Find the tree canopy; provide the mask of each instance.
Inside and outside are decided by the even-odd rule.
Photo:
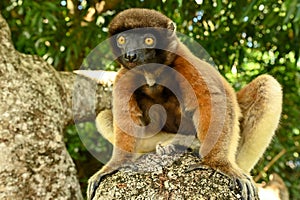
[[[7,21],[11,29],[13,41],[16,49],[21,52],[40,56],[60,71],[71,71],[79,68],[89,53],[101,42],[107,38],[107,27],[110,21],[116,13],[127,8],[136,7],[151,8],[160,11],[173,20],[177,25],[177,31],[194,38],[197,42],[201,44],[213,59],[220,72],[227,78],[237,90],[259,75],[265,73],[273,75],[282,85],[284,94],[283,112],[280,126],[270,147],[256,167],[252,172],[257,181],[267,180],[267,174],[274,172],[278,173],[283,178],[289,189],[292,199],[300,199],[298,194],[300,187],[300,122],[300,5],[299,0],[253,0],[241,1],[213,0],[208,1],[198,0],[193,1],[173,0],[138,0],[134,1],[114,0],[106,1],[102,0],[63,0],[59,1],[53,0],[44,1],[40,0],[11,0],[0,2],[1,13]],[[68,148],[80,172],[85,168],[91,157],[81,144],[74,127],[70,127],[66,132],[66,140]],[[84,187],[87,174],[80,174]],[[92,128],[87,125],[86,129]]]

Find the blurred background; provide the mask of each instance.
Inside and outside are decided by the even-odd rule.
[[[282,177],[289,190],[291,199],[300,199],[300,143],[300,19],[300,0],[240,0],[236,1],[220,0],[137,0],[130,1],[118,0],[19,0],[1,0],[0,5],[1,12],[10,26],[15,47],[18,51],[28,54],[39,55],[59,71],[72,71],[80,68],[86,57],[99,43],[107,38],[107,26],[116,13],[128,8],[137,7],[151,8],[160,11],[177,23],[177,31],[193,38],[202,45],[212,58],[219,70],[234,87],[238,90],[257,76],[266,73],[273,75],[282,85],[284,93],[283,113],[280,126],[269,148],[252,173],[257,182],[268,181],[268,175],[275,172]],[[66,145],[76,165],[83,192],[85,192],[87,179],[103,165],[91,156],[82,143],[74,126],[70,126],[65,131],[65,139]],[[92,143],[99,152],[109,152],[112,147],[103,140],[97,140]],[[84,123],[80,127],[92,136],[97,133],[93,123]],[[98,68],[115,70],[114,66],[108,66],[100,62]]]

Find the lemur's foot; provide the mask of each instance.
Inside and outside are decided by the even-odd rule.
[[[217,168],[216,169],[215,173],[219,173],[227,177],[230,177],[233,184],[229,187],[233,190],[237,189],[237,190],[241,192],[241,197],[237,199],[244,200],[253,200],[258,199],[258,194],[257,189],[254,182],[250,176],[243,173],[241,173],[237,170],[230,169],[230,167],[223,171],[221,166],[221,169]],[[196,164],[198,165],[194,165],[190,166],[187,172],[192,171],[197,169],[204,170],[208,170],[213,169],[209,166],[204,164]]]
[[[156,153],[161,156],[163,155],[170,154],[175,152],[175,146],[172,144],[170,144],[164,145],[160,143],[156,145]]]
[[[103,168],[93,175],[88,181],[87,194],[87,198],[88,200],[92,200],[94,197],[96,193],[96,191],[104,177],[115,172],[118,169],[114,169],[107,166],[103,166]]]
[[[240,191],[241,191],[242,195],[241,199],[244,200],[251,200],[258,199],[258,197],[257,188],[256,188],[254,183],[251,177],[247,175],[245,175],[245,173],[243,178],[235,178],[235,180],[234,182],[238,185],[234,185],[235,187],[238,186]]]

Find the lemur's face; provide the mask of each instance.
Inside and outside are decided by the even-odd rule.
[[[140,65],[151,63],[157,63],[161,62],[158,59],[157,53],[158,54],[156,47],[157,41],[157,37],[152,33],[144,33],[137,31],[134,31],[130,32],[124,32],[117,35],[116,40],[117,47],[121,50],[121,55],[118,60],[124,67],[130,69]]]
[[[173,53],[171,52],[176,50],[170,48],[172,43],[172,47],[176,45],[173,43],[178,41],[174,38],[175,34],[173,34],[174,31],[168,29],[150,28],[138,28],[118,33],[113,38],[112,45],[115,53],[118,58],[118,62],[124,67],[130,69],[145,64],[154,63],[161,64],[165,64],[169,60],[166,60],[170,57],[166,55]]]

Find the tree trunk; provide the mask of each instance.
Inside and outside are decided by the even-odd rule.
[[[110,92],[101,92],[102,87],[98,87],[103,98],[94,106],[85,102],[89,99],[77,97],[75,102],[81,107],[75,106],[76,109],[72,109],[72,97],[74,89],[74,82],[77,76],[72,73],[62,73],[58,72],[50,65],[42,59],[36,56],[22,54],[15,50],[12,43],[9,27],[0,14],[0,125],[0,199],[83,199],[81,193],[79,183],[77,179],[75,166],[66,149],[63,139],[63,131],[67,125],[73,123],[73,114],[79,122],[92,118],[99,110],[110,107]],[[78,78],[75,85],[80,92],[75,94],[84,94],[96,84],[84,78]]]

